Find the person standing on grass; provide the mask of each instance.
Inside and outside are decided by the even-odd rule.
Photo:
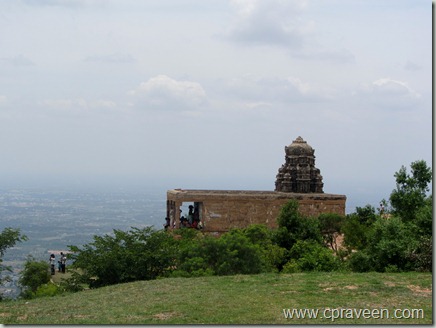
[[[63,253],[62,251],[60,254],[61,269],[62,273],[65,273],[66,263],[67,258],[66,257]]]
[[[53,254],[51,254],[49,260],[51,272],[51,275],[55,275],[55,266],[56,262],[55,255]]]

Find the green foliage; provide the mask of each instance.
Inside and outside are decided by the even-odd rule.
[[[419,208],[416,212],[416,216],[414,222],[415,226],[416,227],[412,229],[415,231],[417,237],[432,237],[433,219],[433,204],[432,195],[431,195],[425,199],[423,206]]]
[[[279,271],[282,269],[283,263],[286,263],[287,255],[288,257],[288,252],[286,249],[275,244],[270,244],[272,245],[267,245],[263,250],[263,257],[266,267],[266,271],[269,272],[274,272]]]
[[[62,279],[60,282],[59,287],[63,292],[78,292],[84,290],[86,286],[83,282],[83,276],[76,271],[74,270],[70,270],[71,275],[70,277],[66,279]]]
[[[355,213],[347,215],[346,219],[342,228],[342,232],[344,233],[344,241],[345,245],[350,249],[363,249],[367,246],[367,242],[368,236],[370,229],[367,225],[360,223],[359,216]]]
[[[432,272],[432,236],[424,236],[419,239],[418,244],[415,249],[410,252],[408,256],[409,260],[413,262],[414,268],[417,271]]]
[[[37,289],[33,294],[33,298],[48,297],[52,297],[57,295],[62,294],[62,290],[56,285],[52,283],[48,283],[40,286]]]
[[[346,262],[350,269],[355,272],[365,272],[374,271],[371,258],[365,251],[360,251],[352,253],[351,253],[350,257],[349,257],[347,262]]]
[[[177,265],[177,269],[171,276],[190,276],[213,275],[222,275],[243,274],[258,273],[264,270],[264,260],[261,246],[254,244],[240,229],[236,229],[224,234],[220,238],[209,236],[201,238],[191,238],[188,243],[182,241]]]
[[[364,207],[356,207],[356,212],[348,215],[344,221],[342,227],[342,231],[344,234],[344,242],[346,246],[350,249],[363,249],[367,247],[368,243],[368,237],[372,228],[373,223],[377,220],[378,216],[373,206],[367,205]]]
[[[363,224],[367,226],[371,226],[376,220],[378,216],[377,216],[375,208],[368,204],[364,207],[356,207],[356,213],[360,223]]]
[[[265,265],[265,269],[267,272],[276,271],[280,271],[282,264],[286,262],[287,251],[285,248],[281,247],[273,242],[274,232],[265,225],[261,224],[253,224],[241,230],[244,235],[254,244],[259,246],[262,254],[262,261]]]
[[[368,239],[367,253],[370,257],[374,271],[383,272],[389,266],[396,266],[400,270],[409,270],[413,268],[413,264],[410,262],[409,255],[412,250],[417,246],[417,242],[409,228],[400,218],[393,217],[388,219],[379,218],[374,224]]]
[[[336,242],[337,238],[342,232],[342,226],[344,221],[344,217],[340,215],[333,213],[323,213],[318,218],[319,222],[319,226],[321,234],[322,234],[325,245],[330,247],[335,253],[338,253],[338,246]]]
[[[24,287],[22,294],[22,296],[27,297],[33,293],[37,292],[38,287],[48,283],[50,281],[49,266],[48,262],[42,261],[36,261],[33,257],[29,256],[26,261],[22,272],[19,281],[20,285]]]
[[[81,281],[87,283],[92,287],[98,287],[132,281],[154,279],[160,276],[167,274],[173,264],[176,249],[174,238],[169,234],[164,231],[155,231],[150,227],[142,229],[134,228],[129,231],[114,230],[114,235],[94,236],[94,242],[85,245],[81,248],[74,246],[70,246],[71,251],[73,251],[72,258],[74,260],[73,267],[81,269]]]
[[[290,251],[291,260],[284,265],[282,272],[285,273],[290,273],[310,271],[334,271],[340,269],[341,265],[340,261],[333,253],[333,251],[325,247],[319,243],[312,240],[299,240],[294,245]]]
[[[7,227],[0,233],[0,276],[3,271],[11,271],[11,268],[2,264],[4,255],[7,249],[12,247],[18,242],[26,241],[27,239],[26,235],[20,233],[20,229],[16,229]],[[9,280],[9,276],[4,276],[0,280],[0,285],[5,281]],[[0,300],[2,300],[2,296],[0,293]]]
[[[262,224],[253,224],[241,230],[244,235],[254,244],[256,244],[262,247],[267,247],[267,246],[272,244],[272,232],[266,225]]]
[[[4,255],[5,251],[9,248],[12,247],[18,242],[26,241],[27,239],[26,235],[21,234],[20,229],[16,229],[8,227],[3,229],[3,230],[0,234],[0,260]]]
[[[367,271],[394,272],[413,270],[422,271],[432,271],[432,224],[433,220],[432,201],[432,196],[425,196],[432,177],[431,170],[424,161],[416,161],[411,164],[412,175],[408,174],[404,166],[395,174],[397,189],[391,193],[390,200],[392,207],[391,215],[385,216],[383,212],[376,216],[375,210],[368,205],[364,208],[357,208],[357,212],[348,216],[343,228],[345,235],[345,244],[354,251],[348,259],[348,264],[353,271],[363,272]]]
[[[218,241],[223,244],[223,248],[225,251],[225,256],[221,258],[223,263],[216,263],[216,268],[215,272],[219,275],[238,274],[238,273],[245,274],[253,274],[262,272],[264,268],[264,264],[262,260],[262,254],[259,245],[254,244],[239,230],[234,230],[223,235]]]
[[[345,218],[336,214],[323,214],[316,218],[306,217],[299,212],[297,200],[292,200],[283,206],[277,219],[278,228],[272,231],[264,225],[252,225],[243,229],[235,229],[218,237],[208,236],[194,229],[182,229],[175,231],[155,231],[151,228],[139,229],[133,228],[129,231],[114,230],[113,235],[95,236],[93,242],[80,248],[72,246],[74,266],[78,270],[62,289],[79,290],[84,282],[92,287],[96,287],[138,280],[145,280],[168,276],[193,277],[215,275],[249,274],[276,271],[289,272],[342,270],[344,260],[353,271],[379,271],[394,272],[408,270],[431,270],[432,242],[432,197],[425,196],[431,176],[431,171],[422,160],[412,163],[412,176],[408,175],[404,167],[396,174],[397,186],[390,198],[394,216],[386,214],[385,209],[377,214],[373,206],[357,207],[355,212]],[[345,248],[339,249],[336,241],[339,234],[344,234]]]
[[[396,189],[392,191],[390,198],[390,202],[393,208],[393,213],[401,217],[403,221],[410,222],[415,220],[418,210],[425,205],[426,194],[429,190],[428,184],[432,181],[432,171],[425,161],[421,160],[411,163],[411,175],[407,173],[406,167],[402,166],[400,170],[394,174],[396,181]]]
[[[302,240],[313,240],[319,242],[323,241],[318,225],[318,220],[314,218],[308,218],[299,213],[298,208],[298,203],[296,200],[292,200],[283,206],[277,220],[279,226],[275,233],[274,240],[276,244],[288,250],[290,250],[297,241]]]

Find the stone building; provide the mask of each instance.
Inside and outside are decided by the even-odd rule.
[[[317,216],[322,213],[336,213],[345,216],[345,209],[346,195],[327,194],[323,192],[323,184],[320,170],[315,167],[314,149],[299,136],[291,145],[285,147],[285,162],[278,171],[275,184],[275,191],[215,190],[195,190],[175,189],[167,191],[167,216],[171,227],[177,228],[181,226],[180,209],[183,204],[190,204],[193,215],[201,221],[204,231],[220,233],[225,232],[233,228],[242,228],[252,224],[264,224],[272,228],[277,227],[276,219],[282,206],[292,199],[298,200],[299,209],[302,214],[309,216]]]

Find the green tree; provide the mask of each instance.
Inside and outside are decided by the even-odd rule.
[[[428,186],[432,179],[432,171],[431,169],[424,160],[419,160],[411,163],[411,174],[407,173],[406,167],[402,166],[399,171],[394,174],[396,181],[396,189],[392,191],[390,198],[390,202],[392,206],[394,214],[400,217],[403,221],[408,222],[414,221],[418,210],[425,205],[426,194],[429,190]]]
[[[366,271],[373,271],[383,272],[389,270],[406,271],[415,269],[410,257],[411,252],[417,247],[418,242],[407,224],[403,222],[400,218],[393,217],[389,219],[379,218],[374,224],[369,234],[367,247],[363,251],[367,256],[369,266]]]
[[[335,213],[324,213],[318,216],[319,226],[321,234],[322,234],[325,245],[329,247],[337,254],[338,252],[337,238],[342,232],[342,226],[344,221],[344,217]]]
[[[269,272],[272,271],[278,271],[281,269],[281,265],[285,262],[287,253],[286,249],[274,243],[273,242],[274,232],[265,225],[263,224],[252,224],[242,230],[243,234],[248,237],[251,242],[259,246],[262,253],[263,259],[264,264],[265,262],[265,270]]]
[[[173,236],[164,231],[154,231],[152,227],[142,228],[144,229],[133,228],[129,231],[113,230],[113,235],[94,236],[94,241],[80,248],[76,246],[69,246],[72,252],[71,257],[73,261],[73,267],[81,269],[80,274],[82,282],[86,282],[92,287],[99,287],[107,285],[129,282],[137,280],[150,280],[167,274],[173,264],[176,253],[175,242]]]
[[[181,241],[180,251],[176,265],[177,269],[172,276],[189,276],[212,275],[254,274],[264,271],[266,267],[264,255],[260,245],[253,243],[244,233],[241,229],[234,229],[219,237],[207,236],[200,238],[191,239],[189,243]]]
[[[377,220],[378,216],[376,213],[375,208],[370,205],[366,205],[365,207],[357,207],[355,212],[347,215],[342,226],[342,231],[344,234],[344,242],[349,250],[363,249],[367,247],[369,234],[372,228],[373,223]]]
[[[285,273],[289,273],[311,271],[333,271],[337,270],[341,267],[341,263],[338,257],[334,256],[333,251],[325,247],[319,243],[312,240],[299,240],[294,245],[290,251],[290,255],[291,259],[284,266],[282,272]]]
[[[299,206],[297,200],[291,200],[283,206],[277,219],[278,224],[278,228],[275,233],[274,240],[281,247],[290,250],[298,240],[313,240],[317,242],[322,242],[322,237],[318,226],[319,224],[317,219],[306,217],[299,212],[298,208]]]
[[[16,229],[8,227],[3,229],[3,230],[0,234],[0,275],[4,271],[11,271],[11,268],[2,264],[3,262],[3,257],[7,249],[12,247],[18,242],[26,241],[27,237],[23,234],[21,234],[20,229]],[[7,275],[0,280],[0,284],[10,279]],[[2,298],[0,294],[0,301]]]
[[[21,273],[19,281],[20,285],[23,286],[21,296],[25,298],[32,298],[35,294],[38,288],[43,285],[48,283],[50,281],[49,266],[48,262],[42,261],[37,261],[31,256],[29,256],[26,261],[23,271]]]

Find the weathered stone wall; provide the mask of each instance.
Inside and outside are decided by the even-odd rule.
[[[337,195],[321,193],[313,193],[309,194],[262,191],[227,191],[205,190],[186,190],[176,189],[167,192],[168,206],[173,206],[173,210],[168,209],[168,214],[171,220],[178,226],[179,221],[178,210],[182,203],[197,202],[201,203],[200,210],[200,217],[204,226],[204,231],[219,232],[224,232],[234,228],[242,228],[254,223],[265,224],[272,228],[277,226],[276,220],[282,206],[287,203],[290,199],[296,199],[299,203],[299,209],[302,214],[309,216],[317,216],[322,213],[336,213],[341,215],[345,215],[345,207],[346,197],[343,195]]]

